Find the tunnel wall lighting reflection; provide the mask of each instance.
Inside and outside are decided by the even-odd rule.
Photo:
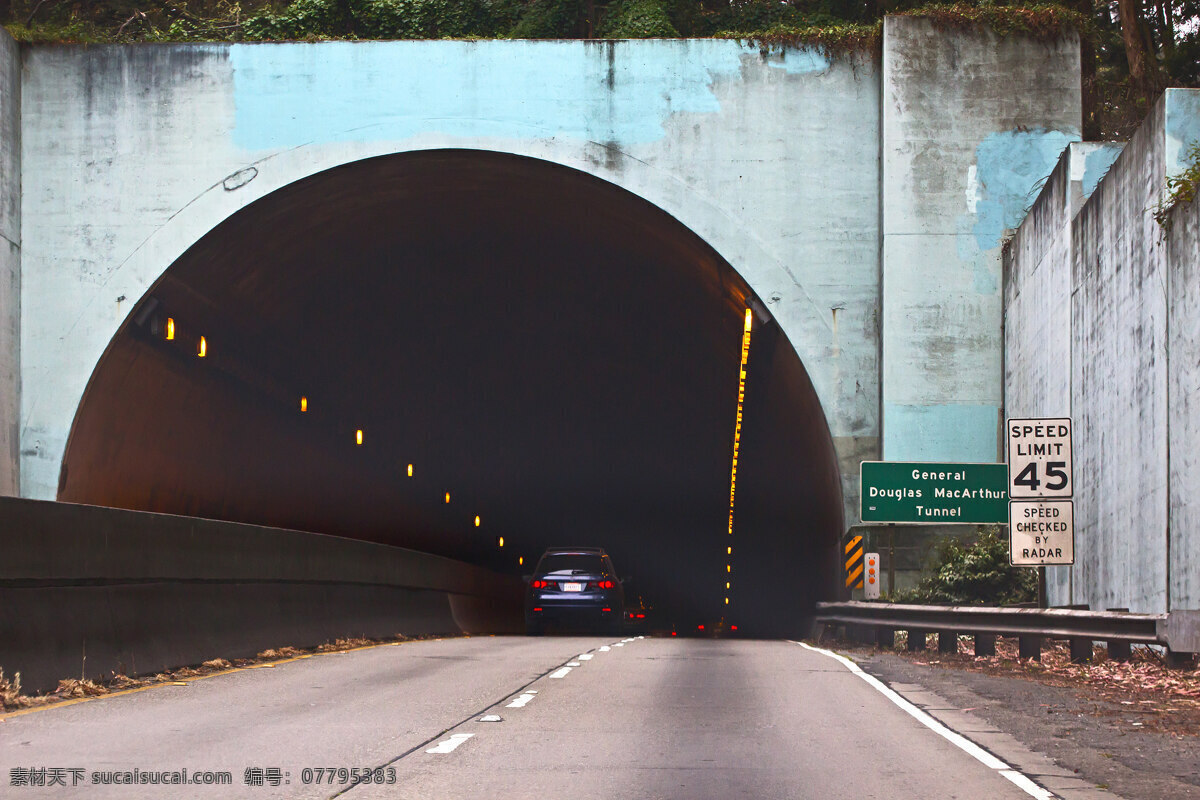
[[[166,340],[174,340],[175,336],[175,323],[173,318],[168,317],[166,323],[166,332],[165,336]]]
[[[503,548],[505,544],[505,541],[503,536],[499,536],[498,538],[497,536],[497,546]]]
[[[524,562],[523,556],[518,558],[518,566],[522,566]]]
[[[474,519],[474,523],[475,527],[479,527],[481,524],[481,520],[480,516],[476,516]]]
[[[446,504],[450,503],[451,496],[449,492],[446,492],[445,495],[444,500]]]
[[[356,429],[356,445],[363,445],[363,429]]]
[[[408,463],[407,468],[407,475],[410,477],[414,476],[413,475],[413,465]]]
[[[206,337],[201,336],[199,340],[197,352],[198,357],[206,357],[207,351]]]
[[[307,412],[308,408],[308,402],[306,397],[302,396],[300,399],[300,411],[303,413]]]
[[[727,531],[729,535],[733,534],[738,462],[740,449],[740,438],[742,427],[748,359],[753,321],[753,312],[748,307],[745,311],[738,376],[738,385],[730,479],[729,508]],[[732,547],[727,545],[727,557],[732,555]],[[731,573],[731,564],[726,563],[726,573]],[[724,597],[725,605],[729,605],[729,597]],[[725,588],[729,589],[728,581]]]

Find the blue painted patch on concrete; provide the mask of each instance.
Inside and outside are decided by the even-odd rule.
[[[1081,189],[1085,200],[1093,194],[1100,181],[1107,173],[1123,149],[1123,145],[1113,144],[1095,148],[1084,154],[1084,171],[1081,183]]]
[[[460,41],[252,44],[234,44],[228,52],[234,76],[235,144],[247,150],[264,150],[319,142],[403,140],[425,132],[464,137],[529,139],[560,137],[622,145],[652,142],[665,137],[664,125],[673,113],[717,113],[721,108],[712,88],[715,78],[740,75],[742,57],[753,50],[735,41],[694,40],[650,42],[480,42]]]
[[[1166,94],[1166,120],[1165,124],[1167,137],[1166,162],[1166,175],[1171,176],[1184,171],[1188,166],[1186,160],[1187,151],[1193,142],[1200,141],[1200,89],[1167,89]]]
[[[785,49],[776,57],[772,57],[768,62],[773,67],[783,69],[790,74],[804,75],[825,73],[830,69],[831,63],[829,58],[818,50],[810,47],[794,48],[790,47]]]
[[[999,246],[1005,231],[1017,227],[1036,198],[1044,181],[1056,165],[1062,152],[1070,142],[1080,140],[1078,133],[1039,129],[1031,131],[1006,131],[989,135],[976,149],[976,201],[975,220],[972,228],[979,250],[990,250]]]
[[[988,463],[997,461],[997,440],[999,413],[998,407],[983,405],[905,405],[885,403],[883,426],[883,459],[890,461],[941,461],[945,462]]]

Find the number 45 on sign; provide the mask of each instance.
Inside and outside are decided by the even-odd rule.
[[[1009,453],[1010,498],[1072,497],[1073,491],[1071,470],[1071,419],[1010,419],[1007,425]]]

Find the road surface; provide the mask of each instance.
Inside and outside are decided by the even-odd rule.
[[[38,798],[279,798],[536,798],[540,800],[603,798],[972,798],[1029,800],[1028,780],[947,730],[936,730],[836,658],[791,642],[657,638],[481,637],[407,643],[318,656],[5,718],[0,725],[0,796]],[[164,772],[181,774],[186,767],[189,779],[230,777],[231,784],[173,786],[92,783]],[[337,769],[376,768],[371,782],[355,784]],[[68,785],[28,787],[17,784],[46,780]]]

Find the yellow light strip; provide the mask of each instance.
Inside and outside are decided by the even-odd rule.
[[[168,317],[166,323],[166,332],[165,336],[166,340],[174,340],[175,336],[175,323],[173,318]]]
[[[753,315],[752,310],[748,308],[745,312],[739,371],[738,387],[730,483],[728,524],[727,533],[732,536],[733,530],[737,475],[746,381]],[[732,549],[727,546],[727,558],[731,559]],[[726,574],[731,573],[731,564],[726,563]],[[729,598],[725,596],[725,605],[729,605]],[[725,590],[729,589],[728,581]]]
[[[197,352],[198,357],[206,357],[207,351],[206,337],[201,336],[199,340]]]

